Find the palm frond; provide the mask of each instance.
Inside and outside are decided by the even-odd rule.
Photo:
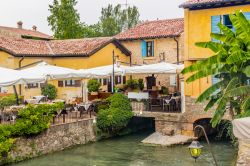
[[[228,97],[232,97],[245,95],[249,95],[250,93],[250,85],[245,85],[247,86],[241,86],[236,88],[230,89],[232,90],[227,91],[225,95]]]
[[[246,111],[247,110],[250,108],[250,95],[246,97],[242,103],[242,109]]]
[[[206,90],[197,98],[196,102],[202,102],[206,100],[215,92],[220,88],[223,86],[225,86],[227,82],[227,80],[223,80],[213,85]]]
[[[197,46],[203,48],[208,48],[214,52],[215,53],[220,52],[223,47],[223,45],[221,43],[209,41],[210,42],[198,42],[194,44]]]
[[[209,99],[211,100],[209,101],[204,109],[205,112],[206,110],[206,112],[214,106],[217,101],[217,99],[211,98],[213,99]]]

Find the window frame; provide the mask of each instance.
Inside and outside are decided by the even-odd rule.
[[[154,57],[154,41],[146,41],[146,57]],[[150,46],[149,44],[150,42]]]

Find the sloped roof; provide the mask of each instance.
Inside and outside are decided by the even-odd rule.
[[[22,39],[12,38],[0,37],[0,50],[2,50],[9,53],[14,56],[18,56],[35,57],[33,56],[42,57],[66,57],[71,56],[75,57],[80,56],[90,56],[110,43],[112,43],[116,45],[125,55],[130,55],[131,53],[118,41],[117,40],[110,37],[94,38],[75,39],[65,40],[49,40],[51,41],[42,40]]]
[[[188,0],[188,1],[180,5],[180,7],[185,8],[194,9],[211,8],[227,6],[241,5],[244,4],[250,4],[250,0]]]
[[[44,33],[37,31],[25,29],[17,28],[10,27],[0,26],[0,30],[9,32],[12,34],[18,35],[22,37],[33,37],[43,39],[52,39],[52,37]]]
[[[147,21],[140,24],[134,27],[115,36],[118,40],[134,40],[138,39],[157,38],[170,37],[179,36],[184,30],[184,20],[183,18],[180,18],[176,19],[159,20],[151,21]]]

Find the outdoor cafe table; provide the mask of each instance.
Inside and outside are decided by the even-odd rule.
[[[84,107],[87,112],[89,108],[93,103],[91,102],[87,102],[85,103],[81,103],[76,105],[77,107],[78,108],[82,106]],[[91,117],[91,110],[90,112],[90,119]]]

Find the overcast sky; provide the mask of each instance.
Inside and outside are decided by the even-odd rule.
[[[50,14],[48,10],[48,5],[54,1],[52,0],[1,0],[0,19],[0,25],[7,26],[16,27],[16,22],[20,20],[24,22],[23,23],[24,28],[30,29],[33,25],[37,26],[39,31],[50,34],[52,34],[48,25],[47,20],[47,16]],[[143,20],[152,20],[157,19],[178,18],[183,17],[183,10],[178,7],[181,3],[185,2],[187,0],[127,0],[129,5],[134,5],[138,7],[141,16],[140,19]],[[82,22],[89,24],[93,24],[97,22],[100,15],[101,8],[106,6],[110,3],[115,5],[118,4],[125,4],[126,0],[78,0],[77,9],[80,14]]]

